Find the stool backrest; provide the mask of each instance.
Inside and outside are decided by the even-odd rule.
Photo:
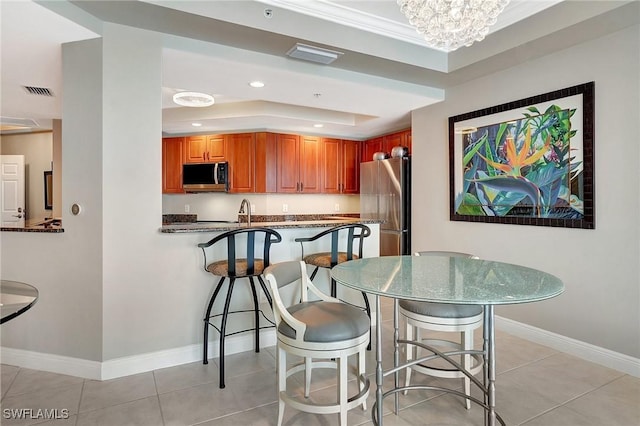
[[[365,238],[371,235],[371,231],[369,227],[363,224],[345,224],[328,229],[308,238],[296,238],[295,241],[301,243],[302,249],[302,257],[304,258],[304,243],[317,240],[328,235],[331,235],[331,267],[338,265],[338,253],[341,251],[339,246],[340,238],[346,235],[346,248],[344,251],[347,255],[347,260],[353,260],[354,247],[357,243],[357,256],[362,259],[363,253],[363,242]]]
[[[291,303],[285,303],[283,299],[280,290],[295,283],[298,287],[295,293],[300,298],[292,304],[303,304],[309,301],[309,291],[319,300],[340,303],[340,301],[325,294],[314,285],[307,274],[306,265],[303,261],[287,261],[272,265],[265,269],[264,274],[272,296],[274,317],[277,328],[282,321],[295,330],[296,340],[300,341],[304,340],[306,325],[305,323],[293,317],[287,308]],[[322,317],[312,320],[315,321],[323,321]]]
[[[246,256],[247,266],[246,276],[256,275],[255,267],[256,251],[261,252],[265,267],[270,264],[270,248],[272,244],[281,242],[282,238],[280,234],[272,229],[260,227],[244,227],[237,229],[225,232],[204,243],[197,244],[202,249],[204,257],[204,269],[208,272],[207,267],[206,248],[210,247],[219,242],[226,243],[227,253],[228,270],[229,276],[237,276],[235,268],[237,259]],[[245,245],[241,244],[238,237],[246,238]]]

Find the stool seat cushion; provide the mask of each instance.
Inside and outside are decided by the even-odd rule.
[[[404,310],[418,314],[429,316],[445,318],[463,318],[475,316],[482,313],[482,306],[478,305],[468,305],[454,304],[436,303],[405,300],[399,300],[399,306]]]
[[[263,259],[254,259],[254,272],[249,275],[247,270],[248,264],[247,259],[241,258],[237,258],[235,264],[235,277],[242,277],[250,275],[255,276],[262,274],[265,267]],[[222,260],[211,263],[206,267],[207,271],[217,276],[230,277],[229,272],[228,263],[226,260]]]
[[[370,327],[370,319],[361,309],[342,303],[319,301],[299,303],[288,308],[289,313],[298,320],[306,324],[304,340],[308,342],[335,342],[357,338],[367,333]],[[295,340],[295,331],[283,320],[277,328],[280,333]]]
[[[319,267],[328,268],[332,268],[331,261],[331,252],[323,252],[321,253],[316,253],[308,255],[303,258],[303,261],[307,264]],[[338,252],[337,256],[338,264],[344,262],[348,260],[348,254],[345,252]],[[351,259],[358,259],[357,255],[353,254]]]

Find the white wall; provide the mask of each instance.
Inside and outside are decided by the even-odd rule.
[[[445,102],[414,112],[412,117],[414,164],[413,171],[414,186],[413,221],[423,226],[413,228],[413,250],[439,249],[472,252],[484,258],[525,265],[541,269],[560,277],[566,285],[566,293],[552,300],[525,305],[497,308],[498,315],[633,357],[640,358],[640,237],[638,215],[640,186],[638,137],[634,134],[640,118],[639,55],[640,28],[635,26],[608,36],[567,49],[447,90]],[[595,230],[455,222],[449,222],[448,117],[595,80]]]
[[[102,90],[101,81],[102,77],[101,40],[86,41],[63,46],[63,81],[65,96],[63,102],[64,125],[62,162],[65,166],[62,180],[63,192],[62,196],[64,233],[30,233],[4,232],[0,234],[2,278],[27,282],[36,286],[40,293],[38,301],[27,313],[3,325],[1,337],[2,348],[13,348],[36,353],[58,355],[93,361],[102,361],[102,149]],[[79,203],[83,208],[81,215],[73,216],[68,212],[72,203]]]
[[[25,156],[25,173],[26,203],[25,207],[27,214],[27,220],[36,219],[40,220],[52,216],[52,210],[44,210],[44,179],[43,171],[52,171],[53,147],[53,139],[52,132],[42,132],[40,133],[5,135],[0,136],[0,154],[9,155],[20,154]]]

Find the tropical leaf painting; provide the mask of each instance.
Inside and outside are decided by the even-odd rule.
[[[543,111],[534,106],[527,107],[518,119],[466,130],[462,136],[463,155],[461,169],[463,176],[461,191],[455,195],[455,213],[461,215],[509,217],[580,219],[584,217],[584,201],[581,194],[583,171],[582,157],[576,158],[576,148],[571,145],[578,132],[572,128],[571,120],[577,110],[552,104]]]

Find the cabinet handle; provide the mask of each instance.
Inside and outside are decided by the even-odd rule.
[[[300,184],[300,192],[304,192],[303,191],[304,186],[302,182]]]
[[[210,155],[208,151],[206,155],[207,155],[207,161],[211,160],[210,159]]]
[[[206,161],[206,157],[204,151],[202,156],[203,158],[203,162]]]
[[[300,184],[298,181],[296,184],[296,192],[299,192],[300,191],[299,187],[300,189]]]

